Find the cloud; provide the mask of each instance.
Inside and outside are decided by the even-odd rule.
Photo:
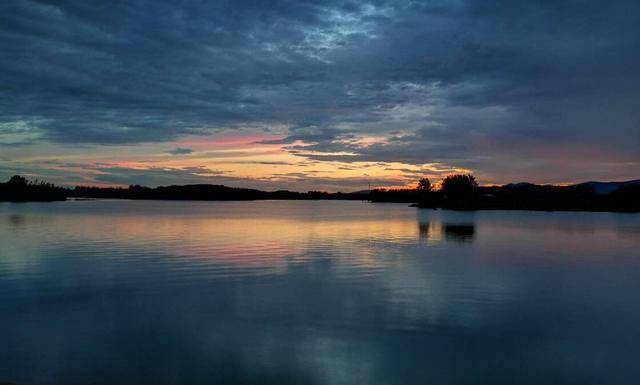
[[[260,188],[266,190],[276,190],[283,189],[295,191],[305,191],[317,189],[325,191],[349,191],[363,189],[367,187],[369,183],[378,187],[403,185],[406,181],[401,178],[380,178],[360,177],[347,179],[338,177],[325,177],[303,172],[280,173],[266,178],[240,178],[203,167],[165,168],[158,167],[142,168],[134,168],[108,165],[102,166],[98,165],[90,167],[95,173],[93,177],[93,184],[136,185],[156,186],[180,184],[222,184],[235,187]],[[92,181],[84,184],[92,185]]]
[[[210,135],[243,127],[277,127],[283,139],[263,140],[260,144],[282,145],[298,156],[321,161],[394,161],[417,165],[433,162],[474,170],[495,180],[507,172],[546,175],[550,164],[567,166],[554,168],[558,179],[572,177],[568,172],[582,168],[584,147],[607,149],[589,162],[590,168],[608,170],[611,178],[630,175],[640,162],[640,116],[637,93],[640,63],[640,3],[630,0],[616,2],[466,1],[403,2],[399,1],[253,2],[200,2],[176,6],[174,2],[141,0],[114,4],[95,2],[84,4],[65,0],[53,2],[3,2],[0,11],[0,144],[59,143],[63,144],[132,145],[150,142],[169,142],[187,135]],[[387,139],[365,146],[358,140],[370,135]],[[565,151],[546,151],[549,146],[561,148]]]
[[[176,155],[185,155],[193,153],[193,149],[181,147],[177,147],[168,151],[169,154]]]
[[[222,173],[203,167],[170,168],[152,167],[143,169],[118,166],[97,166],[93,168],[97,172],[94,177],[95,181],[104,183],[120,185],[142,185],[149,186],[191,184],[211,183],[216,184],[221,179]]]

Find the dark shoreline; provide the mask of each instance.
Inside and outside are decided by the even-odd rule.
[[[0,201],[19,202],[40,202],[63,201],[69,199],[118,199],[141,200],[190,201],[246,201],[269,200],[341,200],[364,201],[375,203],[405,203],[420,209],[445,209],[462,211],[499,210],[610,212],[624,212],[635,213],[640,212],[640,180],[627,182],[609,183],[589,182],[570,186],[538,185],[526,183],[512,184],[500,186],[479,186],[459,191],[404,189],[378,189],[347,193],[338,192],[334,193],[319,191],[297,192],[285,190],[271,191],[206,184],[161,186],[153,188],[136,185],[127,188],[115,187],[85,187],[65,188],[42,182],[30,182],[16,175],[8,183],[0,183]],[[603,191],[602,185],[608,189]]]

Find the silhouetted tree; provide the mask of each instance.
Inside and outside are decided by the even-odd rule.
[[[27,179],[19,175],[15,175],[10,178],[10,180],[6,183],[12,186],[26,186],[28,183]]]
[[[424,193],[430,192],[432,188],[430,180],[427,178],[423,178],[419,180],[417,188],[419,192]]]
[[[0,183],[0,201],[44,201],[65,200],[67,192],[65,189],[43,181],[35,181],[31,182],[19,175],[14,175],[10,180],[5,183]]]
[[[469,208],[475,204],[476,192],[478,188],[478,184],[474,176],[470,174],[455,174],[446,176],[442,183],[442,192],[448,205]]]
[[[419,180],[417,187],[417,191],[419,199],[419,203],[422,205],[426,205],[429,204],[432,187],[431,183],[429,179],[425,177]]]

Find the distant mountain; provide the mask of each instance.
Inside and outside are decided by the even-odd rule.
[[[619,182],[605,182],[591,181],[583,183],[577,184],[574,186],[583,187],[588,187],[592,188],[595,193],[599,195],[603,194],[607,194],[616,191],[621,187],[626,186],[640,186],[640,179],[636,180],[627,181]]]
[[[508,188],[522,188],[539,186],[532,183],[526,182],[521,182],[517,183],[510,183],[503,186],[503,187]]]

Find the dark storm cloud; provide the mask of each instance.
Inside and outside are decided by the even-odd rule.
[[[172,1],[52,2],[11,1],[0,4],[0,143],[43,140],[71,143],[126,144],[171,140],[186,134],[205,134],[249,124],[286,126],[285,138],[268,143],[292,144],[298,140],[312,145],[305,150],[294,146],[290,150],[317,160],[439,162],[496,174],[509,163],[533,172],[538,162],[519,158],[524,147],[528,156],[562,158],[569,166],[580,161],[581,147],[595,146],[604,150],[592,161],[601,167],[608,159],[611,172],[620,176],[639,163],[640,127],[639,69],[640,61],[640,4],[636,1],[493,1],[383,1],[363,2],[337,1],[317,2],[295,1],[254,2],[246,1],[191,2],[178,6]],[[358,135],[387,135],[389,141],[362,148],[351,141]],[[550,145],[563,149],[565,154],[529,150]],[[351,156],[322,153],[351,152]]]

